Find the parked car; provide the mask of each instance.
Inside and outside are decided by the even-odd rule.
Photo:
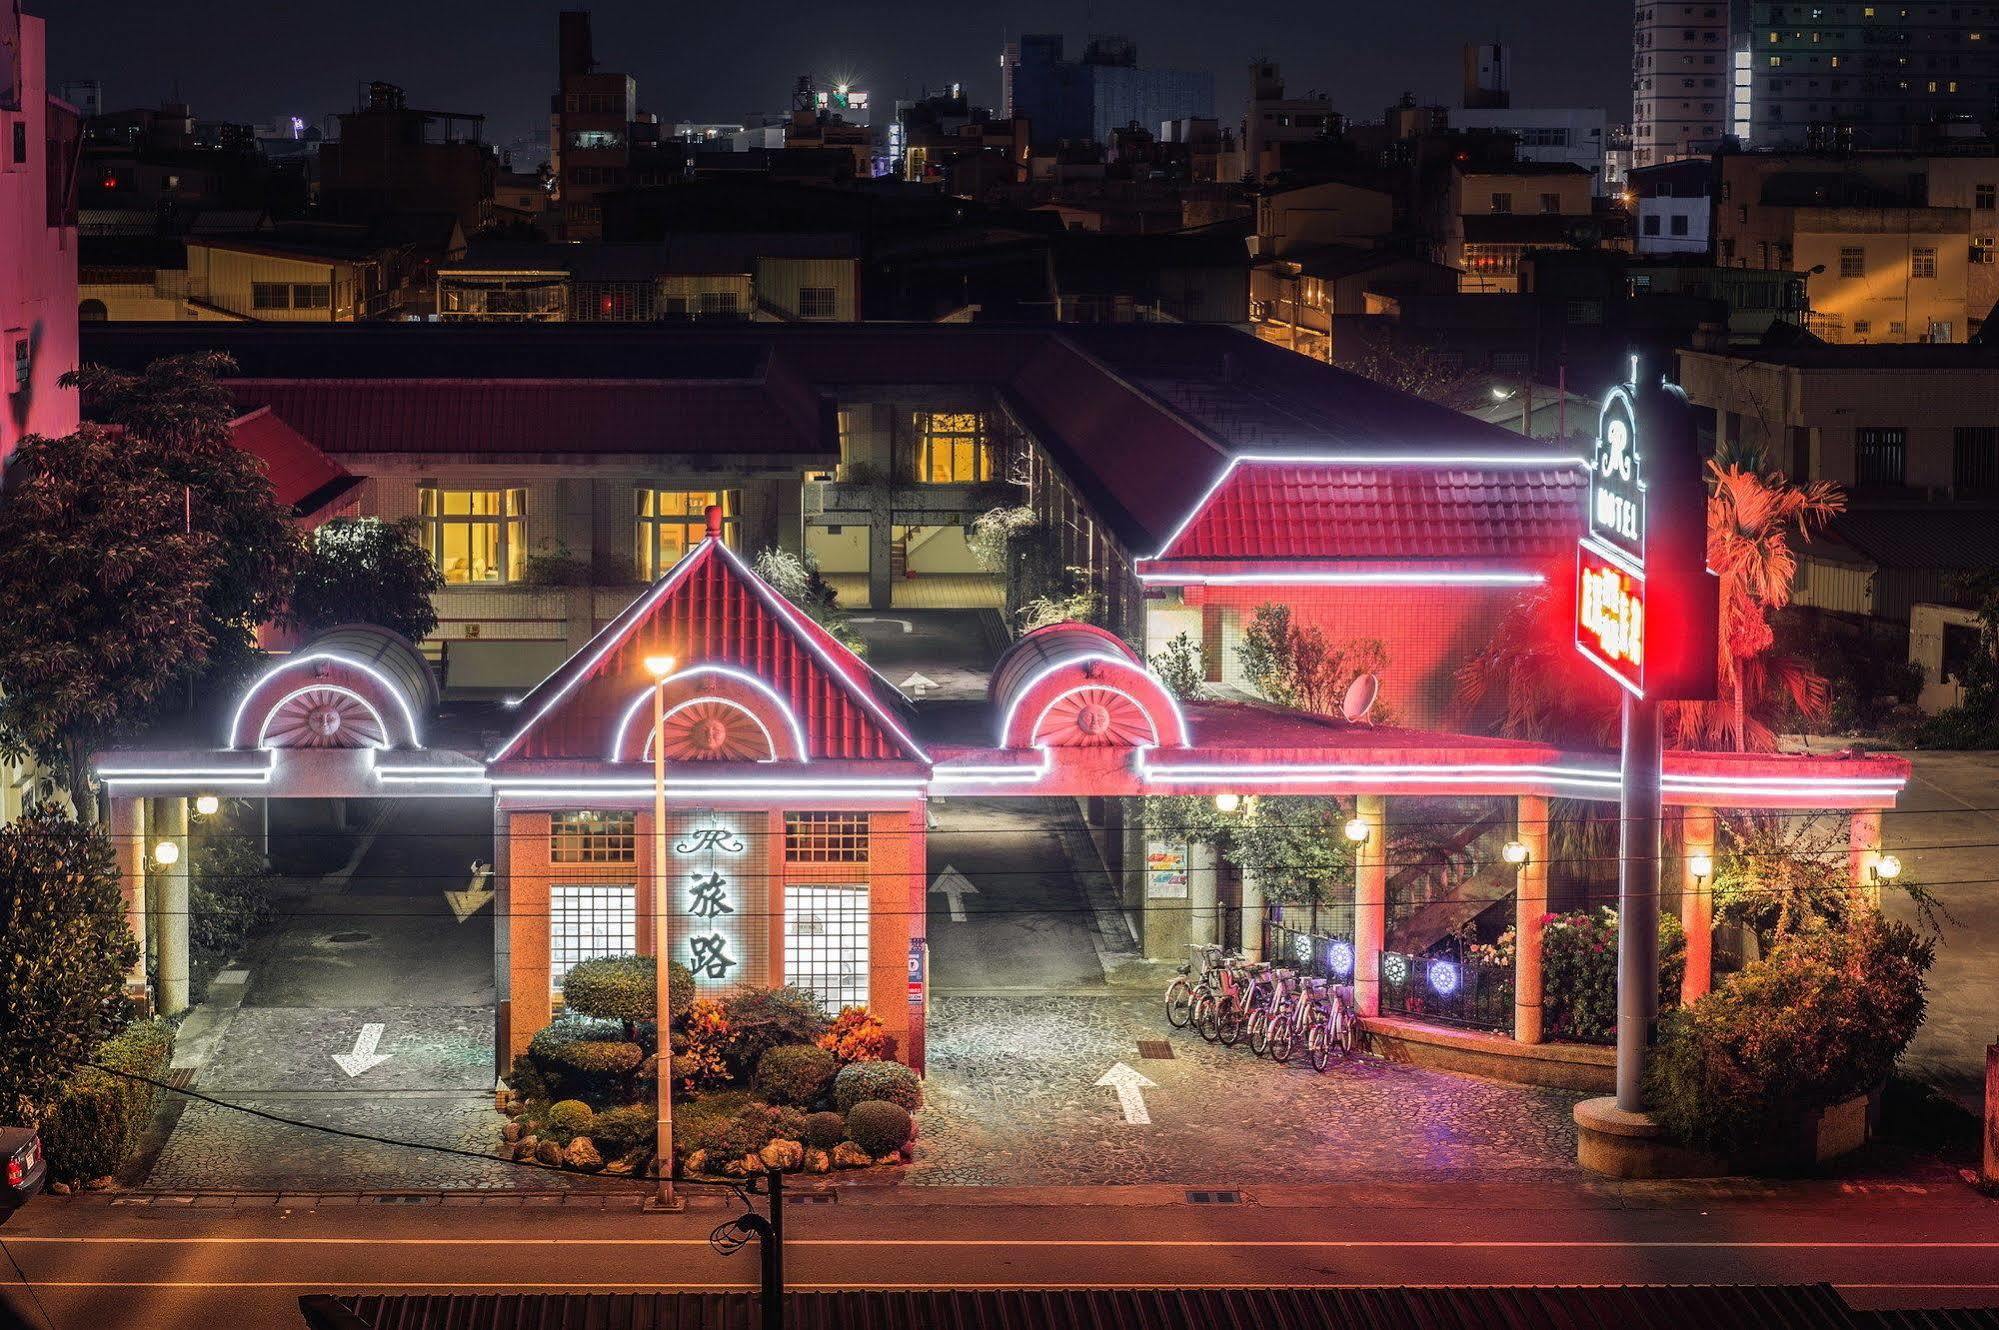
[[[18,1207],[42,1189],[46,1180],[47,1168],[45,1153],[37,1132],[28,1128],[0,1126],[0,1160],[4,1160],[4,1181],[0,1181],[0,1209]]]

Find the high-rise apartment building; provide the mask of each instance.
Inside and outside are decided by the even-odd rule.
[[[1002,58],[1003,106],[1008,117],[1026,116],[1036,145],[1068,140],[1110,143],[1114,131],[1135,123],[1153,130],[1165,122],[1186,117],[1213,117],[1213,78],[1209,72],[1140,68],[1135,44],[1122,37],[1101,35],[1091,37],[1080,61],[1065,59],[1060,34],[1028,34],[1006,48]]]
[[[629,187],[660,184],[680,169],[682,158],[678,141],[663,135],[658,117],[638,110],[635,79],[628,73],[599,71],[592,49],[590,14],[586,11],[562,11],[559,20],[559,87],[552,100],[551,152],[563,237],[569,240],[602,239],[602,195]]]
[[[1740,69],[1732,130],[1747,146],[1788,148],[1805,146],[1903,148],[1920,146],[1927,128],[1954,123],[1975,129],[1999,113],[1999,4],[1773,4],[1736,3],[1731,45]]]
[[[1721,138],[1730,123],[1732,72],[1729,5],[1725,3],[1661,3],[1656,0],[1638,0],[1635,11],[1633,71],[1633,165],[1647,166],[1703,152]]]

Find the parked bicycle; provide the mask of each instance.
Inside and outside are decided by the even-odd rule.
[[[1256,1001],[1245,1020],[1245,1032],[1252,1052],[1260,1056],[1267,1052],[1273,1029],[1286,1024],[1293,1019],[1292,1010],[1300,989],[1299,978],[1295,970],[1278,968],[1271,971],[1269,985],[1256,994]]]
[[[1316,1072],[1324,1073],[1335,1053],[1344,1058],[1354,1056],[1357,1044],[1357,1026],[1352,985],[1328,985],[1318,996],[1306,1039],[1307,1053]]]
[[[1280,1065],[1286,1063],[1307,1038],[1313,1022],[1318,1018],[1328,981],[1317,977],[1305,977],[1300,981],[1296,992],[1279,1015],[1274,1015],[1268,1030],[1267,1051],[1272,1060]]]
[[[1213,992],[1221,972],[1229,958],[1221,946],[1194,944],[1189,947],[1190,961],[1180,967],[1179,975],[1168,986],[1165,999],[1167,1021],[1175,1028],[1185,1028],[1192,1022],[1196,1005],[1202,995]]]
[[[1227,957],[1216,974],[1213,988],[1197,998],[1192,1018],[1196,1028],[1207,1041],[1233,1045],[1239,1040],[1250,1002],[1263,975],[1271,968],[1267,964],[1249,963],[1238,957]]]

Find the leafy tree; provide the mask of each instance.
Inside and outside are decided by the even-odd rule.
[[[1334,646],[1317,626],[1297,626],[1287,606],[1271,602],[1257,607],[1238,647],[1238,658],[1253,689],[1272,701],[1322,715],[1331,715],[1341,707],[1346,689],[1362,674],[1381,674],[1389,664],[1385,645],[1377,638],[1356,638]],[[1387,720],[1385,708],[1375,708],[1375,719]]]
[[[1478,376],[1466,372],[1459,361],[1431,347],[1392,336],[1372,338],[1362,343],[1351,355],[1342,354],[1338,366],[1387,387],[1465,412],[1485,403],[1488,390]]]
[[[867,641],[849,625],[846,615],[837,609],[837,591],[823,577],[817,559],[808,552],[802,557],[772,546],[758,553],[751,564],[757,576],[856,654],[866,655]]]
[[[1172,695],[1182,701],[1198,700],[1205,691],[1205,671],[1200,649],[1190,633],[1182,632],[1168,641],[1163,650],[1152,657],[1150,662],[1153,672]]]
[[[0,1119],[35,1123],[76,1068],[132,1016],[124,991],[126,976],[139,954],[125,921],[113,848],[103,835],[72,820],[52,805],[40,804],[0,831]]]
[[[425,547],[418,524],[412,518],[388,523],[376,519],[330,521],[313,532],[307,558],[294,583],[285,616],[286,623],[308,634],[346,623],[369,623],[394,630],[412,642],[420,642],[434,631],[438,621],[432,599],[445,582]]]

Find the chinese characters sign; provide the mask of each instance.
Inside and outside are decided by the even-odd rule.
[[[738,827],[705,815],[683,825],[671,841],[674,880],[678,883],[681,910],[685,916],[683,960],[700,986],[723,986],[744,980],[742,944],[736,922],[744,915],[753,913],[746,878],[755,858],[748,855],[749,842]]]
[[[1644,655],[1644,579],[1620,566],[1586,544],[1578,551],[1577,642],[1580,650],[1634,692],[1642,692]]]

